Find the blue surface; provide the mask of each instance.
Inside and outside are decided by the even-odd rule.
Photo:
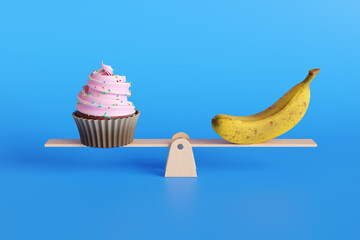
[[[178,239],[360,239],[360,199],[359,126],[360,32],[359,1],[304,1],[108,1],[103,3],[92,1],[9,1],[2,3],[0,43],[1,82],[0,239],[164,239],[169,236]],[[135,138],[169,138],[178,131],[184,131],[194,138],[219,138],[211,127],[211,118],[217,114],[248,115],[265,109],[306,76],[309,69],[318,67],[322,69],[311,85],[312,95],[308,112],[299,124],[280,138],[312,138],[319,144],[319,148],[198,148],[194,149],[199,178],[195,179],[163,179],[167,148],[123,148],[102,150],[85,148],[43,148],[48,138],[78,138],[78,132],[71,115],[76,105],[76,96],[86,81],[91,70],[100,68],[101,60],[132,81],[132,95],[130,99],[142,112],[135,133]]]

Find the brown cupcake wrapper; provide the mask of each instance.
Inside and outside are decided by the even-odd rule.
[[[103,120],[86,119],[75,116],[75,111],[72,115],[75,121],[79,131],[81,142],[83,144],[90,147],[101,148],[110,148],[123,146],[129,144],[133,141],[134,137],[135,128],[140,114],[140,110],[136,110],[135,115],[125,118]]]

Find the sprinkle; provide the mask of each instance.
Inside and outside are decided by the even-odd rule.
[[[109,119],[112,119],[110,118],[112,117],[108,116]]]
[[[118,106],[118,104],[115,105]]]
[[[115,104],[112,105],[115,106]]]
[[[119,97],[119,95],[116,96]]]
[[[107,108],[110,109],[110,107]]]
[[[110,89],[107,90],[110,92]]]
[[[97,106],[100,107],[102,106]]]
[[[86,96],[91,97],[93,95],[88,95]]]
[[[104,89],[104,86],[101,87]]]
[[[120,102],[123,103],[123,101]]]
[[[106,83],[106,81],[103,82]]]
[[[88,103],[84,102],[84,105]]]
[[[105,117],[107,113],[105,112],[106,113],[102,116]]]
[[[85,96],[85,94],[82,95]]]
[[[95,102],[94,100],[92,104],[95,104]]]

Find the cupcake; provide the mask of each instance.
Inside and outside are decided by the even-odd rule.
[[[134,138],[134,134],[137,121],[141,111],[136,110],[132,102],[127,99],[131,94],[129,89],[131,82],[127,84],[125,76],[114,75],[112,67],[102,63],[102,68],[98,70],[94,70],[89,76],[87,83],[77,97],[78,101],[77,106],[77,110],[72,115],[77,125],[80,135],[81,143],[89,147],[104,148],[109,148],[123,146],[132,142]]]

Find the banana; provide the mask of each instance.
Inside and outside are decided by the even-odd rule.
[[[320,69],[312,69],[304,80],[291,89],[276,102],[271,106],[263,111],[253,115],[247,116],[234,116],[222,114],[216,115],[212,120],[212,127],[222,138],[230,142],[240,144],[253,144],[265,142],[281,135],[293,128],[304,116],[309,104],[310,98],[310,84],[314,77],[319,73]]]

